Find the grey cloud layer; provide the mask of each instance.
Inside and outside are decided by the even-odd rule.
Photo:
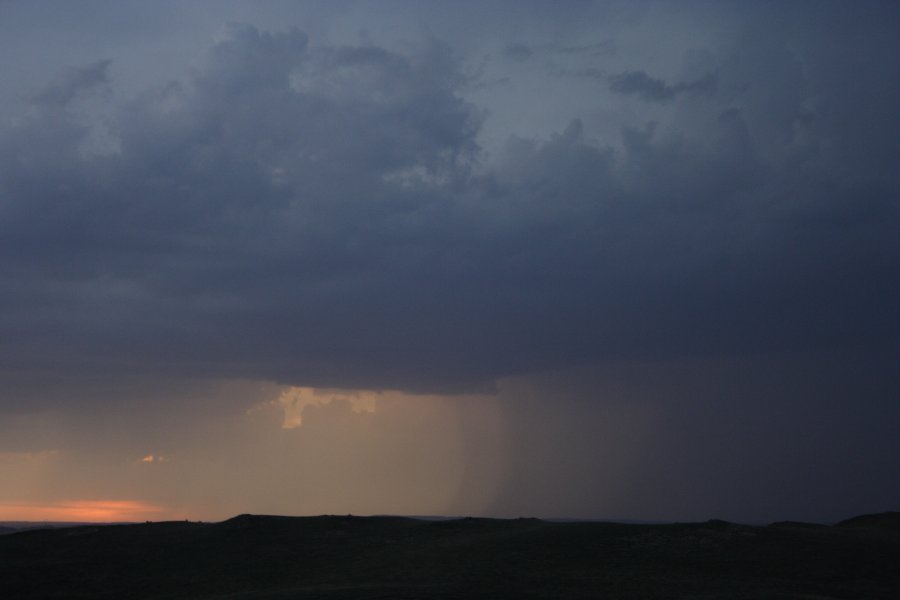
[[[485,114],[459,95],[467,80],[453,52],[435,41],[403,55],[375,46],[312,45],[302,32],[269,33],[237,26],[186,80],[148,91],[97,115],[108,82],[106,60],[69,72],[35,99],[28,113],[0,133],[0,359],[6,367],[7,404],[49,373],[65,378],[120,373],[273,379],[303,385],[449,391],[484,386],[499,376],[611,359],[860,347],[876,352],[896,348],[897,175],[888,168],[898,156],[887,125],[896,124],[897,86],[877,64],[859,70],[810,41],[806,64],[789,56],[763,74],[780,43],[744,48],[721,60],[717,79],[670,85],[635,70],[612,79],[614,90],[684,104],[688,122],[701,133],[677,135],[648,126],[623,128],[618,148],[590,139],[579,120],[548,140],[511,138],[504,155],[488,161],[476,143]],[[691,113],[688,91],[703,92],[705,107]],[[786,89],[778,77],[803,79]],[[837,84],[834,69],[854,84]]]
[[[674,99],[678,94],[689,93],[710,94],[715,92],[718,80],[711,74],[697,80],[670,85],[659,79],[650,76],[642,71],[626,71],[610,77],[610,88],[613,92],[637,96],[648,101],[666,101]]]

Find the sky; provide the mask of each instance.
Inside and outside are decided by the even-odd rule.
[[[0,520],[221,520],[240,513],[529,516],[604,519],[832,522],[863,513],[900,509],[900,41],[900,9],[895,2],[300,1],[6,1],[0,1],[0,425]]]

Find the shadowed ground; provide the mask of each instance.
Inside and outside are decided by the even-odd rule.
[[[0,537],[0,596],[21,599],[131,598],[248,600],[402,598],[805,598],[900,598],[900,512],[854,518],[835,526],[783,523],[758,528],[717,521],[696,524],[640,525],[604,523],[559,523],[530,519],[508,520],[470,519],[431,521],[391,517],[278,517],[243,515],[217,524],[179,522],[80,527],[13,533]]]

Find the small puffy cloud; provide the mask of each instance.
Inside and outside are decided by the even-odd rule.
[[[168,462],[168,458],[161,455],[148,454],[142,457],[139,462],[146,464],[155,464],[161,463]]]

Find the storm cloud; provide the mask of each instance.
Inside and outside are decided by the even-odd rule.
[[[794,461],[766,479],[772,495],[818,447],[850,447],[871,425],[898,417],[900,158],[900,82],[890,62],[898,53],[898,10],[885,4],[818,3],[813,21],[805,3],[689,5],[683,10],[656,3],[584,3],[566,13],[531,4],[474,6],[392,4],[393,18],[366,7],[303,5],[304,20],[280,6],[253,11],[238,2],[222,10],[243,22],[221,26],[202,2],[184,10],[196,24],[216,22],[217,37],[186,36],[164,23],[182,9],[164,2],[143,29],[133,23],[137,50],[120,42],[76,46],[78,62],[39,68],[0,102],[0,411],[0,453],[83,448],[84,441],[28,421],[46,410],[79,431],[97,429],[104,415],[132,411],[122,432],[176,414],[191,424],[265,404],[285,386],[450,396],[422,401],[422,421],[437,432],[444,418],[464,423],[459,439],[435,436],[434,456],[457,455],[460,490],[491,487],[476,504],[429,501],[428,509],[550,514],[695,515],[721,506],[702,494],[704,477],[728,471],[713,455],[723,444],[749,465],[769,464],[775,451],[744,454],[727,441],[777,430],[777,446]],[[424,445],[428,436],[401,432],[416,419],[383,420],[416,403],[404,396],[384,416],[357,414],[341,401],[309,409],[311,425],[283,433],[283,449],[242,446],[253,458],[334,452],[325,429],[350,428],[342,438],[384,449],[406,473],[426,468],[397,449]],[[681,509],[634,503],[644,493],[676,498],[676,477],[696,482],[697,494],[683,492]],[[161,30],[193,53],[173,68],[163,48],[148,41]],[[790,447],[790,428],[771,425],[776,413],[792,426],[808,418],[819,424],[806,441]],[[888,433],[880,430],[865,446],[872,463],[890,467]],[[503,423],[505,450],[490,440],[495,428],[462,415],[481,396],[480,418]],[[628,472],[639,482],[616,498],[599,494],[607,481]],[[463,474],[474,458],[501,453],[496,473]],[[116,438],[103,443],[139,458],[149,445]],[[830,517],[855,504],[841,495],[817,514]],[[684,465],[665,465],[666,444],[682,449]],[[825,459],[838,473],[854,470],[834,451]],[[545,497],[565,480],[582,482],[565,496]],[[801,492],[771,505],[799,512]],[[35,18],[26,7],[4,7],[11,19]],[[722,507],[747,492],[735,478]],[[291,470],[288,458],[268,476],[273,482]],[[349,458],[333,469],[370,472]],[[858,487],[876,497],[875,472]],[[30,38],[9,37],[11,46],[32,47]],[[850,434],[839,429],[860,406]],[[619,453],[601,467],[589,457]]]
[[[825,120],[808,108],[760,140],[741,103],[731,100],[702,121],[702,139],[658,135],[653,126],[622,129],[620,148],[587,138],[578,119],[550,139],[510,138],[503,155],[487,162],[476,141],[483,114],[458,92],[466,78],[449,47],[429,41],[409,57],[373,45],[312,47],[302,31],[271,33],[236,25],[187,77],[116,103],[101,119],[80,114],[72,104],[108,83],[106,60],[70,71],[35,97],[29,112],[2,134],[4,319],[4,362],[21,370],[49,368],[78,372],[117,365],[202,376],[272,378],[286,383],[447,391],[486,384],[500,376],[583,363],[612,356],[676,356],[852,346],[887,347],[894,343],[896,251],[889,250],[898,219],[893,177],[865,178],[817,148],[841,141],[828,118],[829,98],[820,99]],[[651,95],[647,76],[618,90]],[[775,159],[764,151],[773,134],[783,146]],[[88,144],[106,126],[105,141]]]

